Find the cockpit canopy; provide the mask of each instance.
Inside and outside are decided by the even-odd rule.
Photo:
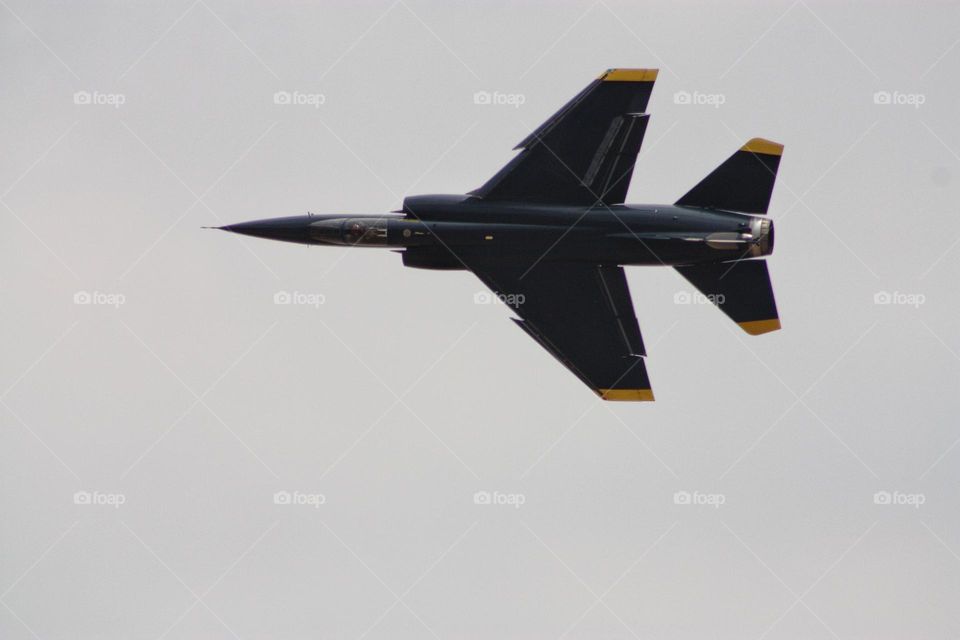
[[[387,218],[363,217],[354,218],[337,218],[320,220],[310,225],[312,237],[322,241],[335,244],[352,245],[385,245],[387,241]]]

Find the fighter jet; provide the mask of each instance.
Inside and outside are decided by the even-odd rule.
[[[752,138],[673,204],[623,204],[649,119],[646,109],[659,70],[653,69],[608,69],[517,145],[518,154],[482,186],[464,195],[421,195],[404,198],[401,210],[382,215],[307,215],[252,221],[218,228],[244,235],[314,245],[385,248],[400,251],[404,266],[423,269],[471,271],[519,317],[511,320],[604,400],[651,401],[655,399],[645,365],[646,353],[623,267],[637,265],[670,266],[751,336],[781,329],[766,262],[774,247],[774,225],[766,214],[784,146],[761,138]]]

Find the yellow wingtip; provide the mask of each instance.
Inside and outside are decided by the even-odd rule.
[[[652,82],[656,80],[658,75],[658,69],[609,69],[599,76],[599,80],[606,81],[637,82]]]
[[[743,145],[739,150],[770,155],[781,156],[785,147],[781,144],[761,138],[753,138]]]
[[[652,389],[598,389],[597,391],[602,399],[610,401],[655,401]]]
[[[750,321],[738,323],[741,328],[750,335],[759,335],[781,329],[781,324],[778,318],[773,319]]]

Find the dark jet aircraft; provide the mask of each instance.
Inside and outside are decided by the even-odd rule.
[[[308,215],[255,221],[220,227],[234,233],[306,244],[392,248],[400,250],[404,266],[427,269],[471,271],[521,318],[512,320],[604,400],[654,400],[644,361],[646,353],[623,270],[623,265],[659,265],[672,267],[748,333],[755,336],[781,328],[765,257],[773,253],[774,223],[765,217],[783,146],[757,137],[750,140],[674,204],[624,205],[624,201],[649,118],[645,110],[658,73],[656,69],[614,69],[604,72],[518,145],[519,153],[486,183],[465,195],[428,195],[408,197],[395,215]]]

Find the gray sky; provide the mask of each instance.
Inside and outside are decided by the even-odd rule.
[[[959,4],[785,2],[683,3],[344,2],[323,4],[255,2],[67,3],[2,0],[0,10],[4,155],[0,155],[0,260],[2,544],[0,634],[3,638],[414,638],[952,638],[960,634],[959,357],[956,292],[960,266]],[[201,226],[300,213],[377,213],[397,208],[404,194],[463,192],[479,185],[511,157],[511,146],[609,66],[661,68],[629,202],[673,202],[751,136],[786,144],[771,207],[778,241],[770,266],[784,329],[750,338],[710,305],[675,303],[690,287],[669,268],[628,269],[656,403],[603,403],[512,324],[505,306],[474,303],[483,286],[471,274],[404,270],[396,253],[286,245],[199,230]],[[475,504],[476,492],[489,492],[492,504]]]

